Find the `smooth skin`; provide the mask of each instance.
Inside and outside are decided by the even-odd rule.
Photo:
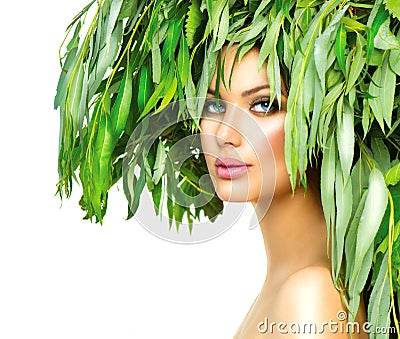
[[[282,84],[282,104],[280,110],[277,104],[270,106],[270,93],[265,64],[259,73],[257,66],[259,51],[254,48],[243,57],[240,63],[236,61],[233,71],[231,85],[226,88],[221,80],[219,88],[219,98],[240,108],[252,117],[268,139],[272,154],[266,159],[256,154],[257,145],[250,145],[251,141],[230,123],[235,119],[235,111],[227,108],[225,112],[218,115],[219,121],[207,118],[210,114],[204,114],[201,123],[202,141],[206,162],[218,196],[225,201],[240,201],[240,195],[243,201],[251,202],[255,208],[263,237],[267,259],[266,279],[260,292],[236,333],[233,339],[275,338],[351,338],[345,327],[346,321],[340,322],[337,317],[338,312],[346,310],[339,291],[335,288],[331,275],[330,248],[327,248],[327,231],[320,198],[318,171],[309,172],[307,193],[300,184],[293,197],[284,158],[284,121],[286,113],[287,97],[285,85]],[[235,157],[250,165],[247,178],[228,179],[219,177],[216,172],[215,162],[217,157]],[[360,334],[353,333],[353,339],[363,339],[369,337],[361,328],[366,319],[365,306],[361,298],[360,307],[355,320],[360,324]],[[236,45],[228,50],[224,47],[221,53],[226,57],[224,75],[227,80],[236,55]],[[318,330],[325,329],[317,334],[297,333],[294,323],[301,325],[307,322],[316,324]],[[217,74],[214,75],[209,88],[208,98],[212,100],[215,96]],[[270,184],[273,179],[276,183],[273,196],[266,190],[259,190],[266,183]],[[275,176],[271,171],[262,169],[269,168],[272,162],[275,166]],[[265,334],[265,322],[268,318],[269,327]],[[262,164],[256,159],[263,159]],[[272,321],[276,324],[271,328]]]

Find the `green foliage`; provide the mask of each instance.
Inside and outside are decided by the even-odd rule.
[[[386,5],[385,6],[393,16],[394,17],[400,20],[400,8],[399,3],[395,0],[385,0],[382,2]]]
[[[122,177],[121,162],[129,135],[143,118],[160,110],[174,100],[204,97],[216,67],[223,67],[224,61],[216,62],[222,45],[237,43],[239,59],[256,44],[260,47],[259,68],[267,61],[267,73],[273,94],[281,101],[281,74],[289,87],[288,108],[285,124],[285,158],[293,190],[299,185],[306,183],[306,170],[312,161],[321,166],[321,196],[329,238],[332,242],[332,272],[336,286],[343,286],[352,318],[356,313],[361,291],[369,291],[368,319],[378,325],[387,324],[390,311],[398,331],[398,298],[400,291],[400,196],[400,113],[400,91],[398,86],[400,73],[400,8],[396,0],[361,0],[352,2],[345,0],[307,1],[265,0],[260,1],[172,0],[119,1],[101,0],[89,4],[72,20],[62,51],[62,68],[54,104],[60,111],[59,176],[58,191],[61,196],[71,194],[73,180],[82,182],[83,194],[80,204],[90,218],[102,222],[107,206],[108,190]],[[140,195],[145,186],[151,191],[156,213],[163,203],[162,192],[166,190],[172,198],[181,191],[192,197],[199,192],[199,179],[207,170],[204,159],[192,157],[177,171],[168,157],[168,146],[198,130],[200,114],[204,99],[187,100],[187,108],[180,113],[192,119],[163,136],[141,160],[139,176],[129,173],[134,183],[134,191],[124,190],[132,207],[129,218],[136,212]],[[177,228],[185,216],[192,221],[199,218],[201,209],[211,220],[222,211],[222,203],[215,195],[207,204],[193,211],[167,197],[165,201],[170,219],[175,219]],[[91,10],[92,22],[87,22]]]

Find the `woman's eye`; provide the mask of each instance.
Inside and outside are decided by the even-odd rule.
[[[206,100],[206,102],[204,108],[204,113],[207,114],[218,114],[225,113],[226,109],[224,105],[222,103],[218,102],[215,100]]]
[[[260,100],[262,101],[255,102],[255,103],[251,105],[251,111],[257,113],[263,114],[270,113],[276,110],[277,108],[274,102],[272,103],[271,104],[269,100]]]

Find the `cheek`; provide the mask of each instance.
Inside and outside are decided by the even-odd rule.
[[[213,147],[212,142],[210,135],[212,135],[213,130],[212,129],[212,123],[211,125],[209,121],[204,120],[200,120],[200,126],[201,130],[200,137],[202,149],[202,151],[204,155],[208,169],[211,170],[211,164],[214,157],[210,154],[213,154],[213,149],[216,147]]]
[[[273,116],[265,122],[264,131],[268,138],[269,143],[274,157],[275,165],[276,170],[275,171],[276,175],[277,187],[283,180],[285,183],[288,179],[288,173],[286,168],[284,152],[284,127],[285,113],[280,113]]]
[[[283,156],[284,146],[284,127],[285,113],[278,113],[266,119],[263,123],[263,128],[264,132],[268,139],[271,148],[276,158]]]
[[[281,159],[284,158],[284,120],[282,119],[278,119],[280,120],[275,121],[272,127],[268,133],[268,139],[270,143],[275,159],[277,163],[276,165],[278,166],[280,162]]]

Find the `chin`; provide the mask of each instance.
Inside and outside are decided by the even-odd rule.
[[[243,202],[241,203],[248,202],[257,201],[259,196],[260,195],[253,192],[246,187],[231,187],[235,185],[229,182],[218,185],[214,188],[217,195],[222,201],[231,202]],[[256,192],[259,193],[261,192]]]

